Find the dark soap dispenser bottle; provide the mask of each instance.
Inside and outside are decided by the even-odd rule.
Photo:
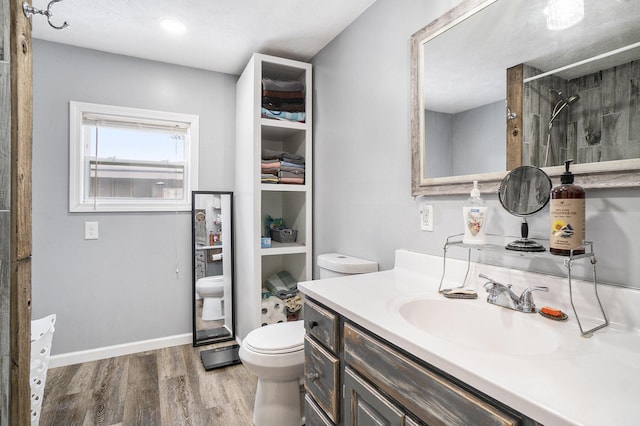
[[[554,187],[551,192],[550,211],[550,223],[551,227],[550,236],[550,253],[557,255],[570,256],[573,248],[573,254],[585,254],[583,243],[585,236],[585,190],[581,187],[574,184],[574,175],[569,171],[571,160],[565,162],[565,171],[561,176],[561,185]]]

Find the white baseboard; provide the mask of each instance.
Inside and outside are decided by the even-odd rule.
[[[191,333],[171,336],[104,347],[87,350],[54,355],[50,357],[48,368],[53,368],[93,361],[152,350],[181,345],[190,344],[194,341]]]

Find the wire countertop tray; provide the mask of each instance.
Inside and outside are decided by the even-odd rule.
[[[454,288],[463,288],[467,281],[470,269],[471,261],[471,254],[472,250],[479,251],[487,251],[505,254],[511,256],[517,256],[530,258],[533,257],[545,258],[556,262],[560,259],[567,270],[569,286],[570,302],[578,324],[580,331],[582,337],[591,337],[594,332],[609,325],[609,320],[605,312],[598,293],[597,286],[597,275],[596,266],[597,260],[593,248],[593,242],[584,240],[582,246],[572,250],[569,256],[560,256],[552,254],[547,251],[548,247],[548,240],[538,240],[547,242],[544,252],[530,252],[507,250],[504,245],[494,244],[467,244],[463,243],[462,238],[464,234],[456,234],[447,237],[443,250],[443,268],[438,291],[440,293],[449,289],[442,289],[443,284],[446,272],[447,256],[448,249],[452,247],[468,249],[467,263],[467,267],[462,285]],[[596,326],[588,330],[584,330],[573,299],[572,276],[572,269],[575,262],[583,260],[588,259],[592,266],[592,274],[595,296],[603,318],[603,323]],[[573,254],[574,251],[582,251],[583,248],[585,253],[577,254]],[[502,237],[507,238],[507,236],[503,236],[488,234],[494,237]]]

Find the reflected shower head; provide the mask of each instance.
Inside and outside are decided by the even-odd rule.
[[[559,114],[564,108],[577,102],[580,98],[578,94],[568,97],[562,92],[552,88],[550,88],[549,91],[560,99],[556,104],[553,109],[551,117],[549,123],[549,129],[551,129],[552,124]]]
[[[571,105],[576,102],[580,99],[580,96],[578,95],[572,95],[574,96],[570,96],[567,100],[566,98],[566,103],[569,105]]]
[[[561,91],[557,90],[553,88],[549,88],[549,92],[553,94],[560,99],[560,103],[559,101],[558,105],[561,105],[562,103],[563,102],[569,105],[573,104],[574,103],[580,99],[579,95],[573,95],[569,97],[568,97]]]
[[[548,125],[548,134],[545,159],[543,165],[545,168],[548,164],[549,154],[551,149],[551,130],[553,126],[553,123],[563,109],[570,105],[574,104],[576,102],[580,99],[579,95],[573,95],[569,97],[565,96],[563,92],[550,88],[549,92],[553,94],[560,99],[555,105],[552,112]]]

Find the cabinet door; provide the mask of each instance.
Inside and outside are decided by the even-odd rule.
[[[324,413],[308,393],[305,397],[305,426],[334,426],[334,424],[328,419]]]
[[[357,375],[354,371],[347,367],[344,376],[344,395],[345,425],[350,426],[383,426],[387,425],[391,426],[396,425],[400,426],[404,425],[405,414],[373,387]]]
[[[339,420],[339,385],[340,381],[339,374],[339,359],[307,335],[304,339],[305,345],[305,362],[304,366],[305,382],[305,387],[307,391],[325,412],[331,420],[338,424]]]

